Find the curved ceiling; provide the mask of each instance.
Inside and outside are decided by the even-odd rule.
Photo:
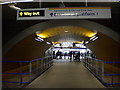
[[[76,26],[60,26],[56,27],[50,28],[43,30],[37,31],[36,34],[38,37],[46,39],[47,37],[50,41],[55,42],[59,42],[68,41],[81,42],[85,41],[91,37],[97,34],[97,32],[95,31],[80,27]]]
[[[85,20],[50,20],[52,21],[48,21],[41,23],[39,23],[28,28],[24,30],[17,35],[12,39],[5,45],[4,46],[4,50],[3,55],[5,55],[9,50],[11,48],[17,43],[28,36],[38,31],[50,29],[48,28],[51,28],[65,26],[74,26],[79,27],[86,28],[91,31],[92,30],[96,30],[94,31],[100,32],[111,38],[119,43],[120,43],[119,38],[120,37],[118,33],[115,32],[109,28],[106,27],[100,24],[93,22]]]
[[[65,35],[69,34],[72,35],[70,34],[80,35],[86,37],[90,37],[94,36],[97,32],[95,31],[80,27],[76,26],[61,26],[59,27],[49,28],[45,30],[38,31],[36,32],[37,36],[41,37],[42,38],[46,38],[58,35],[63,34],[67,34]]]

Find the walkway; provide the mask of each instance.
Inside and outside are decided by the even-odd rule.
[[[36,79],[25,88],[105,88],[91,73],[83,66],[81,62],[71,62],[67,60],[54,60],[54,65],[48,70]]]

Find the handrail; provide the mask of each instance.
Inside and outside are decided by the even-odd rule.
[[[45,70],[37,74],[33,79],[31,79],[29,81],[26,82],[15,82],[15,81],[2,81],[2,82],[6,82],[6,83],[21,83],[22,84],[30,83],[32,80],[34,80],[34,79],[44,72],[49,68],[45,69]],[[0,82],[1,82],[1,81]]]
[[[19,81],[14,80],[14,77],[13,80],[15,81],[9,81],[9,79],[3,79],[2,83],[3,82],[10,83],[18,83],[22,84],[31,82],[31,81],[39,75],[44,72],[48,69],[53,65],[52,56],[47,56],[47,57],[35,59],[31,61],[2,61],[4,64],[4,62],[7,63],[5,62],[9,63],[12,62],[10,63],[16,62],[21,64],[19,64],[20,66],[19,71],[21,72],[17,73],[1,73],[4,75],[10,75],[8,74],[15,75],[20,75],[20,77],[18,79]],[[27,67],[29,68],[24,71],[23,71],[22,67],[23,68],[22,64],[23,65],[22,63],[26,63],[27,62],[28,63]],[[25,81],[23,81],[24,77],[22,76],[27,75],[29,75],[26,77],[29,77],[29,80],[26,81],[26,78]],[[36,63],[35,66],[33,66],[35,65],[31,63],[34,62]],[[25,74],[26,70],[28,70],[27,73],[26,72]],[[35,71],[40,71],[36,73]],[[32,68],[36,67],[35,68],[35,69]],[[30,76],[33,75],[32,77]],[[41,62],[38,62],[39,61]]]
[[[116,81],[118,82],[114,82],[114,77],[120,77],[120,73],[116,73],[112,71],[111,70],[110,74],[105,73],[105,65],[108,64],[112,66],[114,68],[113,64],[114,66],[115,62],[116,64],[120,64],[120,62],[118,61],[103,61],[95,58],[85,57],[83,61],[85,67],[99,79],[103,84],[108,86],[109,85],[120,85],[120,82]],[[107,80],[106,82],[105,75],[106,77],[110,76],[112,77],[108,77],[112,80],[109,82],[111,82],[110,84]]]
[[[120,76],[120,74],[103,74],[106,76]]]
[[[8,74],[21,75],[28,75],[36,71],[46,65],[50,63],[47,63],[45,64],[40,67],[35,69],[31,72],[27,73],[1,73],[4,74]],[[50,60],[50,62],[51,62],[51,61]]]
[[[104,63],[120,63],[120,62],[115,62],[111,61],[113,62],[109,61],[104,61]]]

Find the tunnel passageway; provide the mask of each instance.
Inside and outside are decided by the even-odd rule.
[[[119,31],[120,25],[120,2],[111,2],[114,0],[107,0],[108,2],[96,2],[97,0],[94,2],[63,2],[41,2],[43,3],[37,2],[8,2],[0,5],[2,8],[2,17],[1,18],[3,30],[2,40],[2,59],[1,57],[2,63],[2,75],[1,80],[2,84],[2,88],[99,88],[120,87],[120,29]],[[18,19],[19,16],[23,20]],[[120,1],[120,0],[116,0],[116,1]],[[7,0],[12,1],[14,0]]]
[[[3,64],[3,83],[4,81],[6,85],[12,87],[15,86],[17,87],[16,83],[17,84],[27,84],[31,82],[32,83],[27,86],[27,88],[100,88],[104,87],[97,79],[98,78],[105,86],[116,86],[118,85],[120,81],[119,72],[120,72],[119,65],[119,48],[120,48],[118,40],[118,34],[114,32],[110,29],[106,27],[100,25],[93,22],[81,20],[71,20],[59,21],[55,20],[57,21],[48,21],[44,23],[40,23],[32,26],[28,28],[19,34],[8,43],[6,48],[4,46],[4,53],[5,55],[3,59],[4,63]],[[76,59],[79,61],[82,57],[84,66],[80,63],[78,61],[78,63],[62,60],[63,59],[68,59],[69,55],[71,60],[72,56],[74,60]],[[49,67],[53,64],[52,59],[59,59],[62,58],[61,60],[55,61],[53,67]],[[13,85],[8,85],[8,81],[9,82]],[[98,28],[98,26],[102,27],[104,28]],[[114,38],[110,36],[112,36],[117,36]],[[88,68],[91,72],[87,71]],[[47,72],[45,71],[50,68]],[[97,78],[92,75],[94,74]],[[40,76],[38,78],[38,75],[42,75]],[[91,26],[91,29],[90,27],[86,26]],[[16,78],[18,79],[14,79],[14,77]],[[32,80],[36,78],[36,80]],[[92,71],[93,74],[91,74]]]
[[[54,60],[54,65],[48,70],[32,82],[27,86],[25,87],[28,88],[106,88],[97,80],[98,79],[94,77],[93,74],[90,73],[82,64],[82,62],[71,62],[68,60]]]

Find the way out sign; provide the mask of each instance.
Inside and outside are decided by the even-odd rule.
[[[40,16],[44,16],[44,10],[37,10],[31,11],[27,10],[29,11],[20,11],[19,13],[19,17],[33,17]]]
[[[105,18],[105,19],[109,18],[107,19],[111,18],[111,11],[110,7],[81,7],[77,8],[46,8],[30,9],[22,9],[17,11],[17,20],[33,20],[48,19],[101,19]]]

